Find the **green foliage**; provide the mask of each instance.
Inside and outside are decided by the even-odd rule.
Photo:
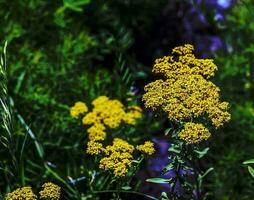
[[[246,0],[238,3],[233,7],[225,22],[219,25],[219,29],[221,32],[221,36],[226,43],[227,47],[226,52],[221,52],[216,55],[216,62],[221,68],[217,82],[222,88],[224,95],[224,99],[230,102],[232,118],[231,123],[221,131],[211,143],[212,145],[209,155],[210,159],[214,160],[214,172],[210,180],[211,182],[210,189],[213,193],[214,199],[252,199],[254,195],[253,190],[253,182],[248,174],[247,170],[243,167],[242,162],[247,159],[253,158],[254,152],[253,146],[254,140],[253,134],[254,132],[254,98],[253,94],[254,88],[254,74],[253,67],[254,63],[253,56],[253,44],[252,44],[254,32],[253,26],[254,18],[254,5],[252,1]]]
[[[166,1],[148,2],[144,0],[134,3],[127,1],[74,0],[52,1],[35,0],[13,1],[0,0],[1,29],[0,36],[2,40],[7,40],[9,44],[8,51],[8,68],[2,70],[1,79],[1,87],[8,88],[8,93],[0,94],[6,104],[10,98],[11,106],[0,105],[6,110],[0,113],[8,117],[13,116],[13,122],[7,122],[15,126],[10,132],[10,137],[16,136],[11,141],[6,131],[6,137],[1,134],[1,143],[9,148],[1,148],[1,174],[0,187],[4,193],[21,186],[30,185],[37,188],[45,181],[54,181],[63,187],[63,199],[96,199],[91,192],[91,183],[96,183],[95,189],[100,190],[108,186],[114,186],[115,182],[108,185],[109,177],[98,178],[94,171],[90,171],[85,167],[91,164],[84,155],[84,128],[76,125],[75,121],[69,116],[69,107],[79,100],[89,102],[100,95],[104,95],[121,100],[127,104],[138,99],[139,95],[130,101],[130,88],[135,80],[144,74],[143,69],[129,50],[133,44],[135,31],[146,32],[153,18]],[[139,130],[147,125],[148,121],[140,125]],[[13,111],[13,115],[8,114],[10,107]],[[145,1],[146,9],[141,9]],[[137,11],[135,15],[128,11]],[[13,159],[8,159],[11,153]],[[149,133],[150,130],[142,129]],[[125,189],[130,185],[124,185]],[[9,176],[10,171],[13,175]]]

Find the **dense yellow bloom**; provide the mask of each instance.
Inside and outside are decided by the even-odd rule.
[[[39,192],[40,194],[40,199],[51,200],[59,200],[60,198],[60,194],[61,188],[55,184],[54,184],[50,182],[46,183],[45,182],[42,186],[43,189]]]
[[[106,132],[104,130],[106,129],[105,126],[101,125],[103,124],[96,123],[87,130],[89,140],[100,141],[100,140],[104,140],[106,137]]]
[[[222,126],[225,122],[229,121],[231,117],[231,115],[227,112],[226,111],[228,108],[228,102],[223,102],[219,104],[215,107],[211,106],[209,109],[208,113],[213,125],[217,128]]]
[[[37,197],[33,192],[31,187],[28,186],[26,187],[19,188],[12,192],[7,194],[5,198],[5,200],[36,200],[37,198]]]
[[[206,78],[208,78],[212,76],[214,76],[216,69],[217,71],[217,66],[214,64],[212,59],[200,59],[196,58],[193,54],[194,47],[188,44],[183,46],[177,47],[172,50],[172,56],[165,56],[162,58],[156,59],[155,62],[153,69],[153,72],[156,73],[162,74],[164,77],[172,79],[177,79],[176,77],[180,75],[187,75],[191,74],[196,75],[200,75]]]
[[[133,158],[132,154],[134,150],[134,146],[129,144],[127,141],[117,138],[115,138],[112,145],[107,146],[105,150],[106,157],[105,157],[100,160],[100,165],[98,166],[102,169],[107,170],[111,170],[116,175],[114,176],[120,177],[125,176],[125,175],[128,171],[128,167],[130,167],[132,162]]]
[[[88,109],[85,103],[81,102],[76,102],[73,107],[70,108],[70,113],[73,118],[77,118],[82,114],[86,113],[88,110]]]
[[[194,123],[190,122],[189,122],[184,125],[184,129],[182,130],[181,131],[178,135],[180,139],[184,140],[187,144],[191,144],[198,143],[202,141],[207,140],[211,135],[208,129],[203,126],[203,124]]]
[[[112,100],[105,96],[100,96],[92,102],[93,106],[94,106],[93,110],[86,115],[82,120],[83,124],[87,125],[94,124],[103,124],[109,127],[110,128],[115,128],[119,127],[122,122],[125,122],[130,124],[134,124],[136,119],[140,118],[141,117],[141,113],[142,111],[140,107],[136,106],[127,107],[129,112],[125,112],[125,108],[124,106],[120,101],[116,100]]]
[[[82,122],[83,124],[88,125],[92,125],[87,131],[89,140],[97,140],[95,141],[104,140],[106,137],[106,133],[105,131],[106,127],[109,128],[116,128],[120,126],[124,122],[128,124],[135,124],[136,120],[142,117],[142,110],[140,107],[136,106],[131,106],[126,109],[122,103],[120,101],[116,100],[112,100],[105,96],[99,96],[99,97],[95,99],[92,103],[93,107],[92,111],[88,113],[83,117]]]
[[[89,141],[87,144],[87,148],[86,152],[89,154],[93,155],[97,155],[105,151],[104,150],[102,143],[97,142],[93,140]]]
[[[208,79],[213,76],[217,68],[212,59],[199,59],[195,57],[193,53],[194,47],[188,44],[186,45],[174,48],[170,56],[165,56],[156,60],[152,72],[160,74],[164,77],[163,78],[150,83],[145,86],[145,93],[142,98],[145,102],[145,106],[154,110],[160,108],[168,114],[168,119],[178,122],[188,119],[195,118],[202,116],[208,116],[214,126],[217,128],[221,126],[225,123],[230,120],[230,115],[227,111],[228,107],[228,102],[220,102],[220,89]]]
[[[106,96],[100,96],[96,98],[96,99],[92,101],[92,105],[96,107],[97,106],[101,106],[99,105],[103,104],[109,100],[110,99]]]
[[[149,141],[146,141],[143,145],[139,145],[135,148],[138,150],[146,154],[151,155],[155,152],[154,145],[155,144]]]

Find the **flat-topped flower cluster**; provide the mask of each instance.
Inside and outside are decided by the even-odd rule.
[[[167,113],[169,119],[176,122],[192,120],[199,117],[207,117],[216,128],[220,127],[230,119],[230,115],[227,111],[229,103],[220,101],[220,89],[208,79],[214,76],[217,68],[212,59],[197,59],[193,53],[194,49],[193,45],[187,44],[185,45],[174,48],[169,56],[165,56],[156,60],[152,71],[156,74],[162,75],[163,78],[150,83],[145,86],[145,94],[142,96],[146,107],[155,110],[160,108]],[[192,122],[185,125],[183,130],[179,135],[179,137],[189,143],[197,143],[208,139],[211,135],[208,130],[203,124],[197,124]]]
[[[46,200],[59,200],[60,198],[61,192],[61,188],[57,185],[53,183],[49,182],[42,184],[42,189],[39,193],[39,199]],[[8,193],[5,198],[5,200],[36,200],[38,199],[37,195],[33,192],[31,187],[29,186],[24,186],[26,187],[18,188],[12,192]]]
[[[119,138],[113,138],[113,144],[104,145],[104,142],[107,137],[106,131],[110,129],[114,129],[119,127],[123,124],[128,125],[135,125],[136,121],[142,117],[142,109],[137,106],[130,106],[126,107],[118,100],[112,100],[105,96],[100,96],[92,101],[93,109],[88,113],[88,108],[86,104],[82,102],[76,102],[74,106],[70,108],[70,113],[72,117],[77,118],[81,117],[84,125],[91,126],[87,129],[88,139],[86,152],[91,155],[101,156],[99,167],[104,170],[109,170],[113,172],[115,176],[120,177],[125,176],[134,159],[134,153],[135,149],[146,154],[150,155],[154,153],[154,143],[147,141],[143,145],[139,145],[135,147],[127,141],[123,139]]]

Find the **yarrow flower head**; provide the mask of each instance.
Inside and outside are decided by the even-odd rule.
[[[40,194],[40,199],[51,200],[58,200],[60,199],[61,189],[59,186],[50,182],[46,183],[45,182],[42,186],[43,189],[39,192]]]
[[[184,128],[178,135],[180,139],[184,140],[187,144],[191,144],[198,143],[202,141],[207,140],[211,135],[208,129],[203,126],[205,125],[197,123],[187,122],[186,124],[185,122]]]
[[[156,60],[153,69],[154,73],[162,75],[163,79],[157,80],[146,85],[144,89],[146,93],[142,96],[146,107],[155,110],[160,108],[167,113],[170,120],[177,122],[184,121],[202,116],[208,116],[212,124],[217,128],[221,127],[225,123],[230,120],[230,115],[227,111],[229,103],[220,101],[220,89],[208,79],[214,75],[217,68],[212,59],[199,59],[195,57],[193,53],[194,47],[189,44],[188,44],[174,48],[169,56],[165,56]]]
[[[88,113],[83,117],[82,122],[85,125],[91,125],[91,126],[87,131],[89,140],[101,141],[105,139],[106,137],[106,128],[110,128],[111,129],[119,127],[122,123],[131,124],[129,125],[134,125],[138,119],[142,117],[142,110],[140,107],[136,106],[130,106],[126,108],[125,107],[120,101],[116,100],[112,100],[105,96],[99,96],[99,97],[92,101],[92,105],[94,106],[91,112]]]
[[[70,108],[70,113],[73,118],[77,118],[82,114],[86,113],[88,110],[88,109],[85,103],[79,101],[75,103],[73,107]]]
[[[102,153],[103,152],[104,152],[103,144],[99,142],[97,142],[93,140],[89,141],[87,144],[87,148],[86,152],[91,155],[98,155]]]
[[[112,145],[107,146],[105,151],[106,157],[102,158],[100,161],[100,168],[106,170],[112,170],[115,175],[116,176],[120,177],[124,176],[127,172],[128,171],[128,167],[130,167],[133,160],[133,158],[132,154],[134,150],[134,146],[130,144],[126,141],[118,138],[115,138]]]
[[[37,197],[33,192],[31,187],[28,186],[26,187],[19,188],[10,193],[7,194],[5,198],[5,200],[36,200],[37,198]]]
[[[150,142],[152,141],[147,141],[142,145],[138,145],[136,148],[137,150],[149,155],[152,155],[155,151],[154,147],[154,143]]]
[[[124,106],[120,101],[116,100],[110,100],[108,97],[104,96],[100,96],[92,102],[93,107],[94,106],[93,110],[86,115],[82,120],[83,124],[87,125],[94,124],[102,124],[110,128],[115,128],[119,127],[122,122],[124,122],[130,124],[134,124],[136,119],[141,118],[141,114],[142,110],[140,107],[136,106],[128,107],[129,112],[126,112],[126,110]]]

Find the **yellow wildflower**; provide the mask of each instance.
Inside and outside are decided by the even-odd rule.
[[[177,47],[172,50],[172,56],[165,56],[162,58],[156,59],[155,62],[153,69],[153,72],[156,73],[162,74],[164,77],[172,79],[176,79],[177,76],[182,75],[187,75],[191,74],[200,75],[206,78],[208,78],[212,76],[214,76],[214,72],[217,70],[217,66],[214,64],[212,59],[200,59],[196,58],[193,54],[194,47],[192,45],[188,44],[186,45]]]
[[[106,96],[101,96],[97,97],[94,101],[93,99],[92,104],[94,106],[101,106],[99,105],[103,104],[109,100],[110,99]]]
[[[160,79],[150,83],[145,86],[145,93],[142,98],[145,102],[145,106],[153,109],[154,110],[160,108],[166,112],[170,120],[179,121],[197,117],[208,114],[207,115],[215,127],[221,126],[230,119],[230,115],[227,111],[229,105],[225,102],[221,103],[219,94],[220,90],[217,86],[207,79],[212,76],[217,69],[217,67],[211,59],[197,59],[193,54],[194,47],[188,44],[183,46],[177,47],[172,50],[172,55],[161,58],[156,60],[153,69],[153,73],[158,73],[163,75],[164,79]]]
[[[37,197],[33,192],[31,187],[28,186],[26,187],[19,188],[10,193],[7,194],[5,198],[5,200],[36,200],[37,198]]]
[[[123,104],[120,101],[116,100],[111,100],[107,98],[109,97],[104,96],[100,96],[92,102],[94,106],[93,110],[86,115],[82,120],[83,124],[89,124],[102,123],[107,126],[111,128],[116,128],[120,125],[123,120],[125,113]]]
[[[83,116],[82,122],[84,125],[88,125],[97,123],[101,123],[101,119],[100,118],[97,114],[98,113],[92,112],[87,113],[84,117]]]
[[[40,194],[40,199],[53,200],[59,200],[60,198],[60,194],[61,188],[55,184],[54,184],[50,182],[46,183],[45,182],[42,186],[43,189],[39,192]]]
[[[202,141],[207,140],[211,135],[208,129],[203,126],[203,124],[193,123],[191,122],[189,122],[184,125],[184,129],[178,134],[179,138],[183,140],[188,144],[192,144],[201,142]]]
[[[86,113],[88,110],[88,109],[85,103],[81,102],[76,102],[74,106],[70,108],[70,113],[73,118],[77,118],[82,114]]]
[[[105,130],[105,126],[101,125],[103,124],[97,123],[96,123],[87,130],[89,140],[99,141],[100,140],[104,140],[106,137],[106,132],[103,130]]]
[[[106,157],[102,158],[100,161],[100,168],[106,170],[112,170],[115,175],[115,176],[120,177],[125,176],[125,175],[128,171],[128,167],[130,167],[132,162],[133,158],[132,154],[134,150],[134,146],[129,144],[128,142],[118,138],[114,138],[113,145],[109,146],[107,146],[105,151],[106,155]]]
[[[92,103],[94,107],[93,107],[92,111],[88,113],[83,117],[82,122],[83,124],[88,125],[92,125],[87,131],[89,135],[88,136],[89,140],[104,140],[106,136],[105,130],[105,126],[109,128],[116,128],[118,127],[124,122],[128,124],[135,124],[136,120],[139,118],[141,118],[141,114],[142,110],[140,107],[136,106],[131,106],[127,108],[128,113],[127,111],[126,113],[124,105],[119,101],[117,100],[112,100],[105,96],[99,96],[99,97],[95,99]]]
[[[231,119],[231,116],[228,112],[224,111],[228,109],[228,102],[222,102],[216,107],[212,107],[212,106],[209,108],[208,115],[211,120],[213,125],[217,128],[218,128],[224,125],[223,124]]]
[[[87,144],[87,148],[86,152],[91,155],[97,155],[103,152],[104,150],[102,143],[97,142],[93,140],[89,141]]]
[[[154,147],[154,143],[150,142],[151,141],[147,141],[142,145],[138,145],[136,148],[137,150],[149,155],[152,155],[155,151]]]

